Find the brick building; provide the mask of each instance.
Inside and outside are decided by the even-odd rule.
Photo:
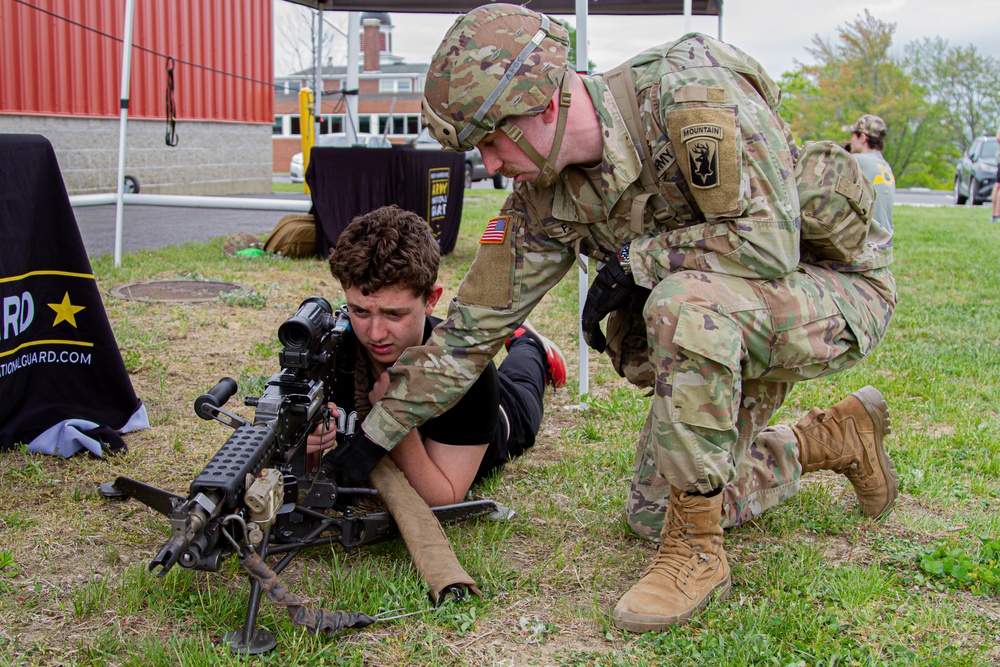
[[[366,12],[361,14],[360,26],[352,27],[361,31],[361,61],[359,65],[358,132],[384,134],[394,143],[404,143],[414,138],[420,131],[420,103],[428,64],[408,64],[392,52],[392,22],[388,13]],[[299,124],[299,92],[303,87],[314,88],[315,70],[306,69],[284,77],[276,77],[276,92],[274,100],[273,151],[273,171],[288,172],[291,157],[302,150]],[[346,88],[347,67],[329,65],[322,68],[323,87],[321,133],[345,132],[347,104],[342,91]]]

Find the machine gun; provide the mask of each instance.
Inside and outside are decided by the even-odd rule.
[[[234,379],[225,378],[193,402],[196,414],[204,420],[216,419],[235,430],[191,484],[187,498],[123,476],[101,485],[100,492],[106,498],[134,498],[171,519],[172,535],[148,565],[161,578],[174,566],[214,572],[235,553],[250,576],[250,597],[244,625],[222,637],[234,652],[252,654],[267,652],[277,646],[274,634],[255,625],[263,590],[271,600],[287,607],[294,621],[316,632],[322,629],[331,635],[345,627],[363,627],[384,617],[309,609],[277,581],[277,576],[304,548],[338,543],[347,549],[397,537],[400,532],[390,512],[353,513],[352,506],[359,496],[376,495],[375,489],[339,487],[318,468],[307,471],[306,446],[307,436],[331,417],[328,402],[345,405],[353,401],[356,343],[346,308],[335,312],[328,301],[316,295],[305,300],[294,315],[278,328],[280,371],[269,378],[260,397],[245,397],[245,404],[256,409],[252,423],[224,409],[225,404],[239,389]],[[441,523],[487,515],[501,517],[507,512],[488,499],[432,508]],[[265,564],[266,557],[282,556],[272,569]]]

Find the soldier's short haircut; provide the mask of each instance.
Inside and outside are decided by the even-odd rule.
[[[427,298],[436,284],[440,259],[440,249],[427,222],[417,214],[389,205],[357,217],[344,229],[329,256],[329,263],[332,275],[339,281],[344,289],[357,288],[366,296],[388,286],[398,286],[409,288],[415,296]]]

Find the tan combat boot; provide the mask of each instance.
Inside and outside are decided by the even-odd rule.
[[[613,613],[614,625],[621,629],[636,632],[660,631],[692,617],[708,604],[714,594],[721,600],[728,596],[731,586],[730,569],[723,549],[722,510],[722,493],[710,498],[685,493],[671,487],[667,522],[661,533],[662,541],[657,555],[640,580],[620,600]]]
[[[882,519],[890,514],[898,494],[898,478],[895,468],[884,447],[883,438],[892,432],[887,404],[880,392],[872,386],[866,386],[827,410],[814,408],[800,421],[792,427],[798,440],[803,474],[819,470],[831,470],[845,475],[854,487],[862,512],[871,518]]]

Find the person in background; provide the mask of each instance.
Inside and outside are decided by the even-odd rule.
[[[893,209],[895,193],[895,178],[891,167],[884,158],[883,153],[887,131],[887,126],[881,118],[872,114],[864,114],[853,125],[845,126],[841,129],[851,132],[848,148],[858,161],[863,173],[874,184],[876,196],[873,212],[873,217],[887,227],[890,233],[893,229]]]

